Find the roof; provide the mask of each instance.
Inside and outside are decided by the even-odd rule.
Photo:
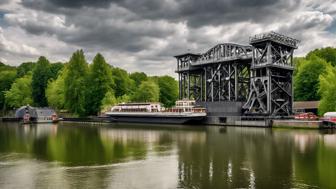
[[[153,105],[162,104],[159,102],[134,102],[130,103],[121,103],[116,106],[128,106],[143,105]]]
[[[295,101],[294,104],[294,109],[317,109],[319,105],[319,101]]]
[[[15,115],[17,117],[22,117],[27,113],[29,113],[31,117],[41,117],[50,116],[56,113],[55,112],[53,109],[51,109],[46,107],[42,108],[38,107],[32,107],[28,105],[27,106],[23,106],[17,109]]]
[[[182,57],[190,55],[191,56],[200,56],[200,54],[196,53],[186,53],[182,54],[174,56],[176,58]]]

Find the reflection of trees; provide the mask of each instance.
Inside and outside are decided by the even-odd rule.
[[[273,137],[271,130],[265,129],[241,128],[227,128],[227,130],[222,130],[219,132],[214,129],[208,130],[205,142],[201,141],[196,138],[189,140],[179,139],[178,143],[179,153],[179,186],[189,188],[235,188],[239,187],[250,188],[289,188],[292,170],[291,163],[291,142],[287,141],[284,143]]]
[[[52,128],[48,126],[28,126],[28,129],[20,126],[16,127],[1,127],[0,132],[0,152],[30,153],[33,157],[44,160],[56,161],[70,165],[83,165],[104,164],[122,161],[126,159],[143,159],[146,154],[146,145],[144,141],[125,141],[121,139],[115,139],[111,138],[107,139],[102,139],[97,127],[74,128],[68,127],[63,127],[55,134],[51,135]],[[39,129],[46,130],[44,129],[49,127],[49,132],[43,132],[46,134],[37,135]]]
[[[303,151],[297,148],[295,149],[294,158],[295,176],[297,180],[305,181],[305,182],[312,186],[318,186],[321,188],[335,188],[336,184],[336,149],[331,146],[325,145],[326,141],[332,137],[336,139],[335,135],[319,135],[315,133],[314,145],[309,145],[311,146],[307,150]],[[302,138],[306,136],[305,141],[309,141],[309,143],[313,143],[310,135],[305,135],[301,135]]]

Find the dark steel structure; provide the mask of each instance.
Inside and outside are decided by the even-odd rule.
[[[198,54],[188,53],[175,56],[177,60],[177,69],[179,84],[179,99],[195,99],[196,101],[206,105],[212,102],[229,102],[245,102],[241,109],[241,115],[260,115],[267,116],[290,115],[293,109],[293,88],[292,84],[293,62],[293,52],[297,47],[298,40],[273,32],[250,37],[250,45],[242,45],[231,43],[218,44],[203,54]]]

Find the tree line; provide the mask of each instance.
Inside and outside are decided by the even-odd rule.
[[[85,56],[82,50],[74,52],[68,63],[51,63],[44,57],[40,57],[36,63],[30,62],[24,63],[17,67],[10,66],[0,63],[0,106],[4,110],[16,108],[28,104],[36,106],[49,106],[59,110],[67,110],[72,113],[82,116],[90,115],[94,115],[116,103],[125,102],[155,101],[163,103],[167,107],[173,106],[178,96],[178,85],[176,80],[169,76],[159,76],[150,77],[142,72],[129,73],[121,68],[111,66],[107,64],[103,56],[98,53],[94,58],[91,64],[87,63]],[[295,101],[309,101],[316,100],[320,101],[319,108],[319,115],[329,111],[336,111],[336,48],[328,47],[326,48],[316,49],[310,52],[304,57],[298,57],[294,58],[294,95]]]
[[[173,106],[178,96],[178,85],[176,80],[169,76],[148,76],[142,72],[129,73],[125,70],[109,65],[101,54],[98,53],[94,58],[91,64],[88,63],[82,50],[75,51],[67,63],[50,63],[46,57],[40,57],[36,63],[30,62],[24,63],[17,67],[10,66],[0,63],[0,106],[4,111],[22,106],[27,104],[42,107],[49,106],[59,110],[66,110],[78,116],[83,116],[96,115],[115,104],[123,102],[161,102],[164,106],[169,107]]]

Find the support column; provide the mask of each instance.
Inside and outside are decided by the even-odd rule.
[[[200,76],[201,76],[200,80],[201,78],[200,85],[200,101],[203,101],[204,97],[203,99],[203,76],[205,75],[201,72]]]
[[[267,90],[266,88],[267,92],[267,112],[270,113],[271,113],[272,109],[271,111],[272,105],[271,107],[272,100],[271,102],[272,98],[271,96],[272,88],[271,84],[272,82],[271,72],[270,68],[267,68]]]
[[[218,101],[221,101],[221,78],[222,72],[220,69],[217,74],[218,74]]]
[[[182,99],[181,96],[181,91],[182,87],[181,82],[181,73],[178,73],[178,77],[179,89],[179,99],[181,100]]]
[[[212,76],[211,85],[211,101],[214,101],[214,81],[213,83],[214,71],[212,67],[211,69],[211,78]]]
[[[205,101],[207,101],[207,69],[205,66],[204,70],[204,74],[205,78],[204,76],[205,84],[204,86],[205,90],[204,89],[205,97]]]
[[[231,65],[228,65],[229,69],[228,67],[228,71],[229,75],[228,73],[228,80],[229,78],[228,83],[228,101],[231,101]]]
[[[235,84],[234,83],[235,89],[235,101],[239,100],[238,99],[238,94],[239,96],[238,91],[238,86],[239,88],[238,83],[238,78],[239,80],[238,75],[238,73],[237,64],[234,64],[234,70]]]
[[[190,74],[189,71],[187,75],[188,79],[187,92],[187,96],[189,97],[187,97],[189,101],[190,97]]]

